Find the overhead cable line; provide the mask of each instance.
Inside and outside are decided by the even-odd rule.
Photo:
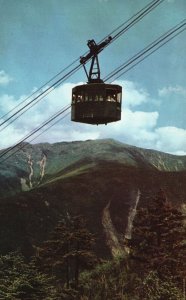
[[[50,118],[44,122],[37,128],[35,129],[30,133],[23,139],[15,145],[14,146],[7,149],[0,155],[0,158],[4,157],[5,155],[15,149],[15,151],[9,155],[10,156],[4,158],[4,159],[1,163],[5,161],[10,157],[16,153],[21,148],[22,149],[25,145],[21,144],[25,141],[30,137],[52,122],[57,118],[63,114],[65,112],[72,106],[70,105],[58,112]],[[186,25],[186,23],[184,19],[182,22],[175,26],[157,39],[152,43],[149,45],[151,45],[151,49],[149,49],[153,51],[147,54],[146,57],[152,54],[169,41],[176,37],[179,34],[185,30],[186,28],[182,28]],[[37,137],[33,138],[30,142],[32,141],[39,136],[44,132],[45,132],[55,125],[55,124],[59,122],[59,118],[58,120],[42,131]],[[142,59],[140,61],[135,64],[139,64],[138,63],[145,58],[143,57],[142,57],[147,50],[148,47],[144,47],[143,51],[140,51],[141,54],[138,54],[134,56],[140,58],[140,55],[141,55]],[[160,42],[163,42],[158,48],[154,49],[154,51],[153,48],[157,46]],[[110,76],[109,75],[106,77],[110,78],[114,75]],[[126,73],[130,68],[125,71],[125,73]],[[131,60],[131,63],[133,63],[133,60]],[[129,63],[127,63],[127,66],[129,66]],[[115,76],[118,72],[118,70],[117,73],[114,73]],[[121,74],[120,74],[117,78],[121,76]],[[131,68],[134,67],[133,65]],[[20,147],[17,149],[15,148]]]
[[[5,120],[0,123],[0,127],[2,126],[9,121],[11,121],[9,123],[0,130],[0,132],[10,125],[11,124],[27,111],[35,105],[40,101],[49,93],[60,84],[63,82],[82,67],[81,63],[79,65],[75,67],[61,78],[58,80],[53,84],[47,88],[33,99],[19,109]],[[110,33],[112,34],[119,30],[119,32],[115,34],[112,38],[111,43],[121,36],[126,31],[133,26],[145,16],[165,0],[154,0],[156,1],[152,1],[137,13],[135,14],[125,22],[123,23],[119,26],[113,31]],[[32,94],[33,95],[27,97],[22,103],[23,103],[47,84],[49,83],[64,71],[74,64],[79,59],[75,60],[75,61],[62,71],[60,72],[50,80],[38,90]],[[125,25],[127,25],[122,29],[120,28]],[[7,115],[11,112],[9,112],[5,115]],[[13,111],[15,108],[11,110]],[[15,106],[18,107],[19,105]],[[34,103],[33,105],[31,104]]]
[[[6,113],[0,117],[0,121],[1,120],[11,113],[12,112],[17,108],[27,101],[27,100],[33,96],[38,93],[46,86],[60,75],[66,71],[68,69],[74,64],[79,61],[79,58],[75,60],[70,64],[55,75],[49,80],[32,93],[19,103]],[[0,126],[4,124],[0,123]]]
[[[161,44],[155,49],[152,51],[148,53],[138,61],[134,64],[128,68],[126,69],[128,70],[126,70],[113,79],[112,80],[110,83],[111,83],[119,78],[133,68],[141,62],[146,58],[155,52],[170,41],[171,40],[183,32],[186,28],[183,29],[176,33],[172,36],[168,37],[170,38],[168,39]]]
[[[143,9],[139,12],[132,22],[130,23],[122,29],[116,34],[115,35],[112,40],[113,41],[115,41],[117,39],[130,28],[134,25],[150,12],[153,10],[163,2],[166,0],[155,0],[157,1],[153,1]]]
[[[54,123],[50,124],[50,126],[49,126],[43,130],[36,136],[27,142],[30,143],[36,139],[51,128],[64,119],[71,113],[69,111],[68,113],[61,117],[60,115],[60,118],[55,121]]]
[[[13,146],[6,149],[0,154],[0,158],[4,157],[7,154],[16,148],[22,145],[23,141],[24,142],[30,137],[36,133],[51,122],[68,110],[71,106],[72,105],[69,105],[67,106],[56,113],[51,117],[44,122],[36,128],[34,129],[29,133],[22,139]]]
[[[176,36],[186,29],[185,27],[186,25],[186,19],[184,19],[184,20],[169,30],[158,38],[136,54],[131,58],[121,65],[114,70],[105,77],[102,79],[105,81],[107,81],[129,66],[134,62],[153,49],[154,49],[153,52],[154,52],[162,46],[160,46],[156,49],[153,48],[157,46],[161,43],[165,44],[166,43],[171,39],[173,39],[174,38],[173,33]],[[169,39],[165,42],[163,42],[167,39]],[[120,77],[123,73],[122,74],[118,76]],[[147,55],[149,56],[151,53]],[[114,81],[116,79],[115,77]]]
[[[111,36],[119,30],[125,25],[129,22],[134,18],[135,18],[146,9],[154,3],[157,1],[155,0],[152,1],[145,6],[131,17],[124,22],[116,28],[102,39],[100,42],[104,41],[108,36]]]
[[[52,91],[53,91],[54,87],[53,86],[51,87],[46,90],[45,90],[44,94],[41,95],[41,93],[38,97],[37,101],[33,103],[17,116],[2,128],[0,129],[0,133],[1,132],[16,120],[21,116],[27,111],[34,106],[41,100],[45,97]],[[67,79],[79,69],[81,68],[81,65],[79,65],[77,69],[76,69],[71,73],[67,76],[65,77],[64,82]],[[61,81],[57,81],[55,84],[55,88],[61,84],[63,82]]]
[[[4,125],[4,124],[15,116],[20,112],[21,112],[29,105],[33,103],[32,107],[36,104],[48,94],[56,87],[68,78],[83,66],[80,63],[79,65],[75,67],[61,78],[58,80],[53,84],[38,95],[32,100],[7,119],[1,123],[0,122],[0,126]],[[7,127],[6,125],[1,131]],[[13,120],[16,120],[20,115],[15,119]],[[24,112],[20,114],[22,115],[25,111]],[[26,112],[28,110],[27,108]],[[11,124],[10,122],[9,124]]]
[[[69,111],[68,113],[56,120],[54,123],[50,124],[50,126],[49,126],[43,130],[36,136],[30,140],[26,141],[29,143],[33,142],[36,139],[40,136],[45,132],[47,131],[55,125],[67,117],[70,113]],[[18,150],[15,146],[15,151],[4,158],[4,160],[0,161],[0,163],[2,163],[9,159],[10,157],[14,155],[21,150],[27,146],[27,144],[24,144],[23,142],[21,143],[20,144]]]
[[[153,10],[163,2],[166,0],[154,0],[151,2],[142,9],[137,13],[130,18],[125,22],[119,26],[108,35],[106,37],[107,39],[111,37],[110,42],[105,45],[103,49],[102,47],[97,53],[98,54],[104,49],[114,42],[117,39],[133,26]],[[111,35],[121,28],[121,27],[126,24],[127,25],[117,33],[113,36]],[[130,21],[131,21],[128,25],[127,23]]]

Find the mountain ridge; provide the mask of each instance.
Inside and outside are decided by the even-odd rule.
[[[39,246],[42,241],[47,239],[49,233],[55,226],[59,220],[69,213],[73,215],[84,215],[88,221],[88,227],[97,237],[96,251],[103,257],[107,256],[120,250],[127,228],[128,220],[131,210],[135,205],[137,196],[139,201],[138,206],[145,207],[153,198],[159,190],[163,189],[169,202],[179,209],[183,209],[186,197],[186,157],[179,157],[167,154],[141,149],[110,140],[100,140],[96,141],[76,142],[67,143],[27,145],[27,149],[23,150],[4,164],[4,170],[8,169],[6,175],[10,176],[13,167],[12,179],[16,180],[15,186],[9,177],[1,176],[0,180],[4,179],[4,188],[1,184],[0,211],[0,249],[11,251],[20,247],[27,256],[31,255],[34,248]],[[25,189],[21,192],[20,177]],[[6,193],[3,194],[3,187]]]
[[[56,173],[80,161],[88,159],[94,161],[104,160],[107,161],[117,161],[126,165],[135,167],[157,169],[160,171],[179,171],[186,170],[186,156],[177,156],[154,150],[141,148],[121,143],[112,139],[104,139],[100,140],[90,140],[84,141],[64,142],[51,144],[47,143],[33,144],[24,143],[24,148],[4,162],[1,163],[0,178],[1,182],[8,178],[8,179],[19,178],[19,181],[23,178],[27,181],[32,170],[32,178],[41,176],[41,171],[45,173],[42,177],[46,174],[51,175]],[[20,185],[20,182],[16,181],[16,185]],[[45,157],[45,163],[41,160]]]
[[[36,181],[38,182],[43,181],[43,177],[50,176],[55,176],[55,174],[77,163],[81,164],[82,161],[87,159],[93,163],[97,161],[116,161],[128,166],[139,168],[143,168],[162,171],[182,171],[186,170],[186,156],[177,156],[154,150],[141,148],[129,145],[110,139],[103,139],[101,140],[73,141],[74,142],[61,142],[52,144],[46,143],[34,144],[24,143],[24,148],[4,162],[1,163],[0,177],[1,193],[10,194],[21,191],[21,186],[23,190],[28,190],[32,184],[31,180],[35,181],[33,185],[37,186]],[[10,186],[10,192],[8,192],[8,186]]]

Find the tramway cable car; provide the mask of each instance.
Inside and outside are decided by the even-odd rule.
[[[98,44],[93,40],[89,40],[87,44],[90,50],[86,56],[80,58],[80,62],[83,66],[88,79],[87,84],[80,85],[73,88],[72,91],[71,116],[71,120],[77,122],[97,125],[102,124],[106,124],[111,122],[115,122],[121,120],[122,87],[115,84],[108,84],[104,83],[100,76],[100,69],[99,64],[98,55],[110,42],[112,38],[108,37],[106,40],[99,44]],[[86,62],[90,60],[91,58],[91,63],[89,71],[89,75],[85,67]]]

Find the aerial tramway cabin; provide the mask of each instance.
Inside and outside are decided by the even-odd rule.
[[[88,80],[87,84],[77,86],[72,89],[72,97],[71,116],[71,120],[77,122],[91,124],[105,124],[118,121],[121,119],[122,88],[121,86],[114,84],[108,84],[104,83],[102,79],[100,79],[100,71],[98,59],[98,53],[110,42],[111,38],[110,36],[107,40],[98,45],[92,40],[88,41],[88,47],[90,48],[90,52],[85,57],[81,57],[80,62],[82,63],[87,76]],[[86,62],[91,59],[92,59],[90,70],[88,74],[84,66]]]

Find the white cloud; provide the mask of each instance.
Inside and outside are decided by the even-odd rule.
[[[186,156],[186,151],[181,151],[183,150],[179,151],[180,150],[172,152],[172,154],[179,156]],[[170,151],[169,153],[171,153]]]
[[[117,83],[123,85],[123,101],[122,120],[119,122],[111,123],[106,126],[104,125],[96,126],[71,122],[69,116],[62,120],[47,132],[34,141],[35,143],[40,142],[52,142],[93,139],[102,138],[113,138],[122,142],[133,145],[145,148],[149,148],[180,155],[186,154],[186,130],[175,127],[158,127],[158,123],[159,113],[156,111],[146,112],[135,109],[141,104],[150,101],[150,96],[146,90],[142,89],[132,82],[126,81],[118,81]],[[48,94],[44,99],[25,114],[14,123],[10,125],[7,129],[0,133],[0,147],[6,147],[11,145],[25,136],[25,135],[63,107],[70,104],[71,100],[71,91],[74,86],[72,83],[65,83]],[[15,98],[9,95],[5,95],[0,99],[0,103],[7,103],[7,107],[10,108],[16,104]]]
[[[12,81],[13,79],[7,74],[6,73],[4,70],[1,70],[0,73],[0,85],[6,85]]]
[[[129,109],[124,109],[122,114],[122,118],[120,122],[109,124],[105,127],[100,128],[100,138],[108,137],[112,137],[125,143],[135,145],[140,147],[149,148],[154,144],[155,138],[154,129],[157,123],[158,117],[158,112],[146,112],[136,111],[134,112]]]
[[[147,91],[137,86],[136,83],[129,81],[115,81],[114,83],[122,86],[122,92],[124,101],[124,106],[128,108],[130,107],[131,108],[147,102],[149,99],[149,95]]]
[[[156,149],[161,150],[166,152],[167,150],[168,148],[169,150],[169,152],[178,154],[179,153],[186,153],[186,130],[185,130],[181,128],[173,127],[167,126],[169,127],[162,127],[158,128],[155,130],[156,136]]]
[[[11,125],[12,126],[7,127],[3,132],[0,132],[0,149],[15,145],[17,143],[22,140],[23,136],[25,136],[27,133],[27,131],[26,131],[22,128],[19,129]]]
[[[158,93],[160,97],[162,97],[169,96],[173,94],[180,95],[186,97],[186,89],[181,86],[177,85],[175,86],[170,86],[164,87],[161,89],[159,89]]]
[[[3,94],[0,98],[0,111],[4,113],[5,113],[11,110],[15,105],[15,100],[14,96],[6,94]]]

